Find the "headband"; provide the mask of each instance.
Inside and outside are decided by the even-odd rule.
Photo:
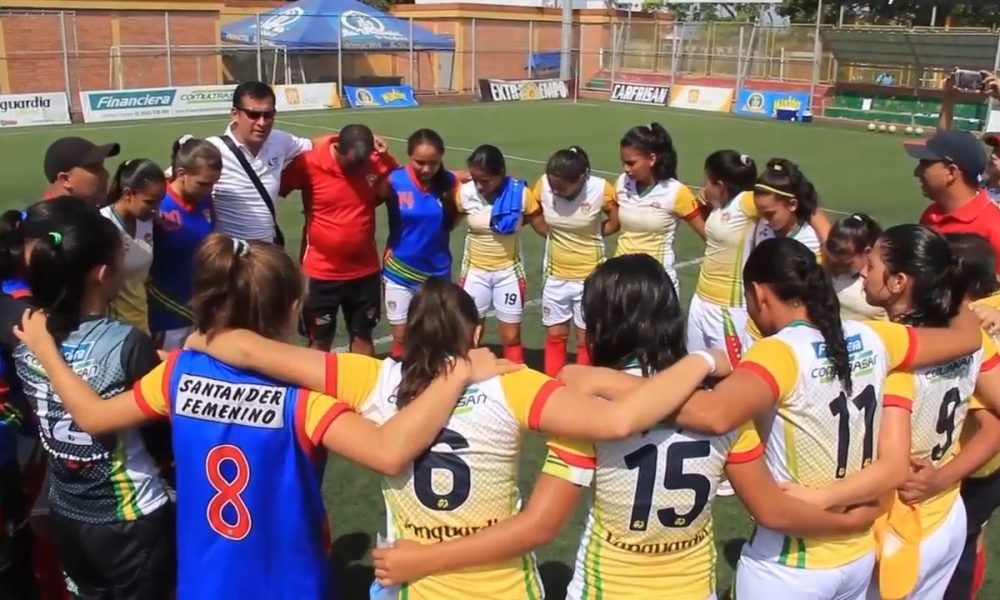
[[[789,198],[795,198],[795,195],[778,189],[767,185],[759,183],[755,185],[755,189],[761,191],[765,191],[782,197]]]

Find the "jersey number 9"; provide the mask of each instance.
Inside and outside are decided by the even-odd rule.
[[[688,526],[698,518],[707,505],[711,488],[711,481],[705,475],[698,473],[684,473],[684,460],[708,457],[711,452],[710,442],[705,440],[675,442],[667,446],[663,486],[667,490],[689,490],[695,494],[689,511],[680,515],[675,508],[668,507],[657,510],[657,517],[662,526],[669,528],[683,528]],[[631,531],[646,531],[652,507],[659,453],[657,445],[647,444],[624,457],[625,465],[631,470],[638,470],[636,486],[629,526]]]
[[[449,429],[443,429],[430,448],[413,463],[413,483],[416,496],[423,505],[431,510],[444,511],[454,511],[467,501],[471,490],[471,470],[461,457],[453,453],[455,451],[469,448],[469,443],[461,434]],[[451,490],[445,493],[438,493],[433,486],[434,470],[447,472],[451,480]],[[436,452],[432,449],[438,444],[448,446],[452,452]]]

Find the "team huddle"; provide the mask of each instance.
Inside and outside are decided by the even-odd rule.
[[[716,598],[716,556],[711,510],[717,496],[735,493],[754,520],[736,569],[733,595],[740,598],[974,598],[985,566],[979,534],[1000,500],[1000,360],[992,335],[1000,324],[996,238],[955,229],[957,223],[1000,223],[1000,212],[977,184],[987,162],[977,140],[944,132],[911,152],[930,207],[919,224],[882,228],[864,213],[831,222],[805,172],[792,160],[772,158],[762,170],[748,154],[722,149],[705,158],[700,193],[679,181],[674,141],[660,124],[634,126],[619,141],[623,173],[613,182],[593,174],[584,148],[556,150],[535,184],[511,176],[500,148],[482,144],[457,172],[444,168],[445,141],[431,129],[410,135],[402,167],[365,125],[349,125],[335,135],[306,141],[275,129],[274,96],[266,86],[243,84],[233,99],[233,123],[221,138],[177,140],[167,172],[148,159],[126,160],[108,182],[101,163],[121,149],[64,137],[47,155],[48,198],[0,218],[0,365],[5,382],[0,475],[0,596],[14,598],[330,598],[338,587],[329,574],[330,529],[321,492],[326,456],[330,451],[382,475],[387,540],[374,549],[373,598],[542,598],[545,594],[533,552],[556,538],[586,494],[589,509],[567,598]],[[542,323],[546,329],[543,370],[525,367],[521,333],[526,288],[522,235],[544,237]],[[673,242],[681,221],[706,242],[690,308],[682,309]],[[268,186],[283,195],[299,190],[304,202],[303,245],[297,261],[285,249]],[[525,498],[517,486],[523,442],[530,431],[542,434],[547,450],[537,481]],[[375,359],[372,332],[384,309],[394,337],[389,357]],[[479,345],[485,321],[496,315],[503,359]],[[343,311],[353,352],[330,352],[339,311]],[[389,223],[384,254],[376,253],[375,211],[384,204]],[[237,175],[258,212],[232,205]],[[465,235],[457,283],[449,242]],[[566,364],[570,332],[575,329],[576,362]]]

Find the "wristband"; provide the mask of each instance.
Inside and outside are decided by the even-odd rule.
[[[690,354],[700,356],[708,363],[709,367],[709,374],[715,374],[717,366],[716,362],[714,358],[709,352],[699,350],[690,352]]]

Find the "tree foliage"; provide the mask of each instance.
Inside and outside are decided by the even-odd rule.
[[[928,26],[935,6],[937,7],[935,25],[942,26],[946,23],[955,27],[1000,27],[1000,2],[975,2],[968,0],[880,0],[854,1],[830,0],[823,2],[823,22],[829,24],[837,23],[841,5],[844,5],[844,24],[862,23],[867,24],[917,26]],[[815,21],[818,0],[785,0],[778,11],[797,23]]]

